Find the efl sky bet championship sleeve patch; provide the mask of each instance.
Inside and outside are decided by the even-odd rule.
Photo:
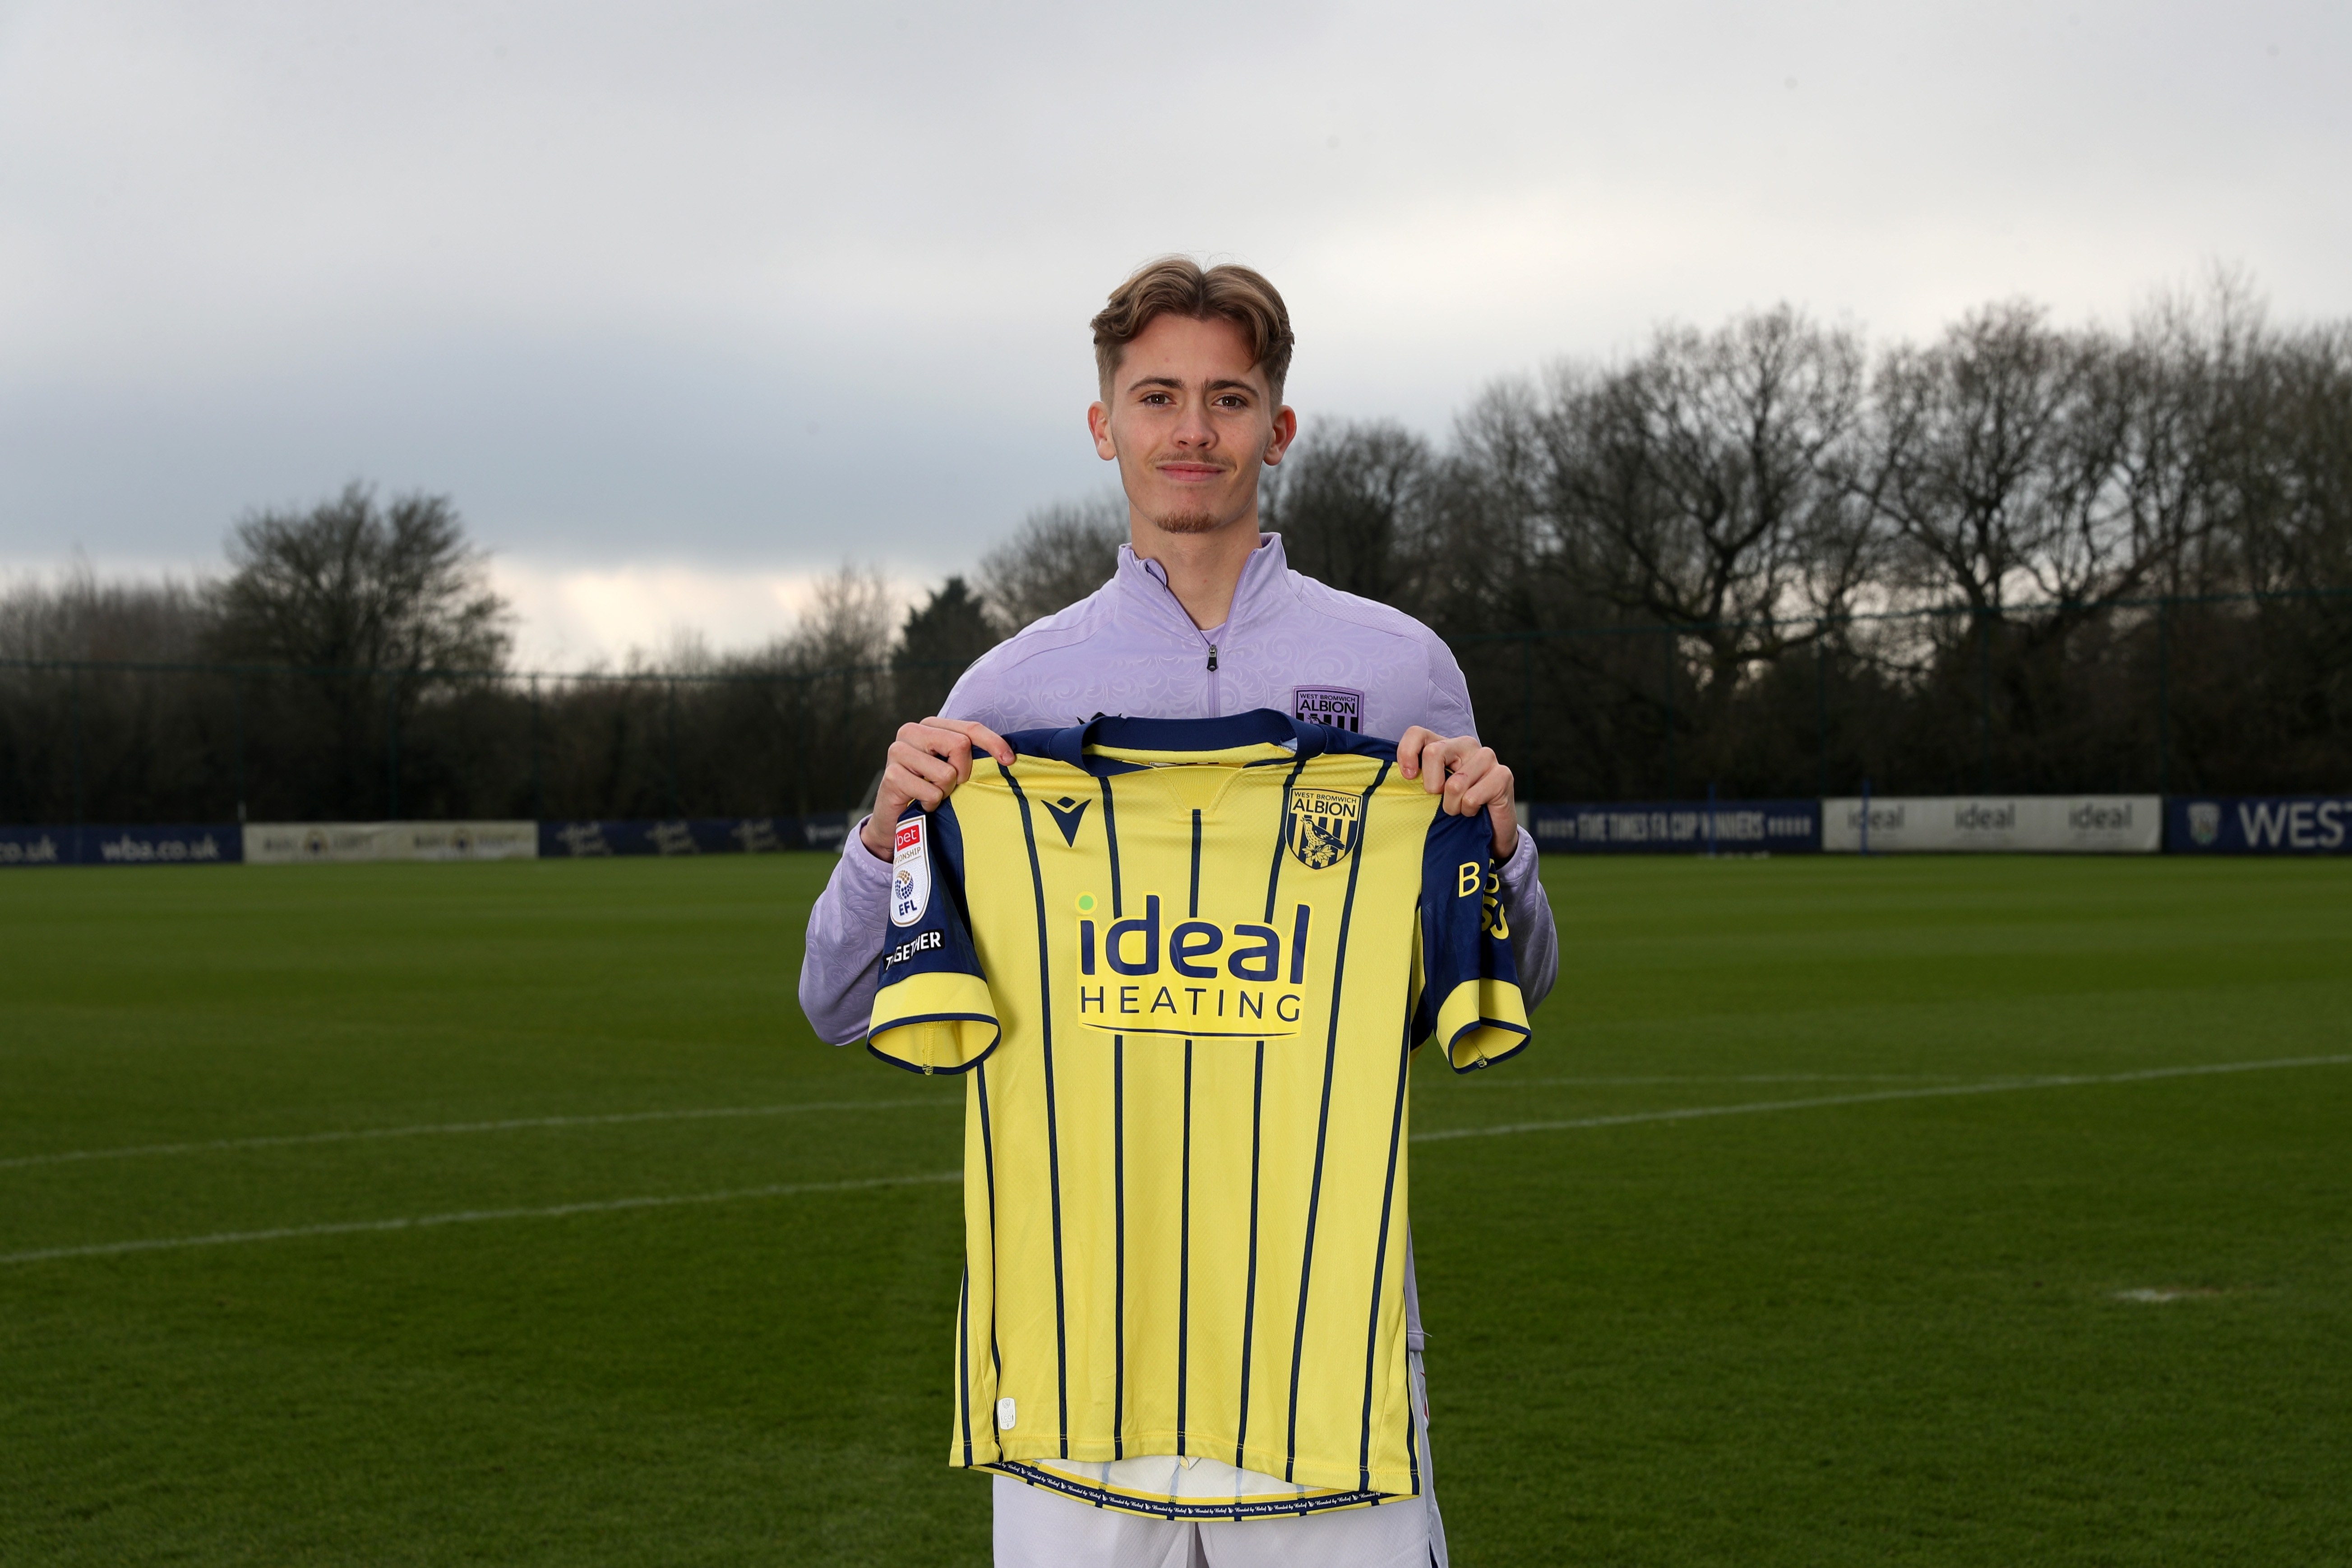
[[[945,804],[935,818],[911,806],[896,829],[887,936],[869,1034],[869,1051],[889,1061],[925,1073],[966,1071],[996,1047],[1001,1032],[992,998],[982,976],[961,905],[956,820]],[[934,891],[942,872],[949,888]]]
[[[983,765],[940,811],[904,818],[894,856],[891,923],[869,1040],[874,1053],[915,1071],[967,1072],[966,1279],[959,1303],[952,1463],[996,1470],[1102,1505],[1174,1518],[1294,1514],[1419,1495],[1403,1329],[1411,1051],[1434,1039],[1463,1071],[1503,1060],[1528,1040],[1484,817],[1446,817],[1439,798],[1398,775],[1391,744],[1264,710],[1208,721],[1097,720],[1078,728],[1016,734],[1013,765]],[[1202,1456],[1283,1482],[1279,1492],[1189,1501],[1125,1489],[1104,1462],[1156,1455]]]

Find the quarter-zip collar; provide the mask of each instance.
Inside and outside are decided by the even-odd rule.
[[[1240,641],[1253,624],[1283,599],[1289,570],[1279,534],[1261,533],[1259,545],[1245,559],[1225,622],[1213,631],[1221,647]],[[1171,587],[1161,563],[1137,555],[1130,542],[1120,544],[1117,578],[1124,599],[1147,622],[1202,645],[1204,653],[1213,638],[1195,625]]]

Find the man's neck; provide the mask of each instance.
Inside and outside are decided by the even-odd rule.
[[[1196,627],[1205,630],[1223,624],[1229,618],[1242,572],[1260,542],[1257,511],[1254,506],[1245,516],[1205,533],[1171,533],[1130,511],[1131,543],[1137,557],[1159,562],[1172,592]]]

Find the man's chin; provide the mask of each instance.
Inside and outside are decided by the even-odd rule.
[[[1215,531],[1225,520],[1205,511],[1192,511],[1162,515],[1150,519],[1155,527],[1164,533],[1184,535],[1199,535]]]

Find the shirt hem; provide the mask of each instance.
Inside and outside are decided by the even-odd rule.
[[[1380,1505],[1417,1496],[1417,1491],[1391,1493],[1360,1489],[1286,1498],[1217,1501],[1187,1501],[1146,1497],[1076,1479],[1023,1461],[1003,1460],[973,1466],[1101,1508],[1172,1521],[1188,1520],[1235,1521],[1264,1518],[1299,1517],[1313,1513]]]

